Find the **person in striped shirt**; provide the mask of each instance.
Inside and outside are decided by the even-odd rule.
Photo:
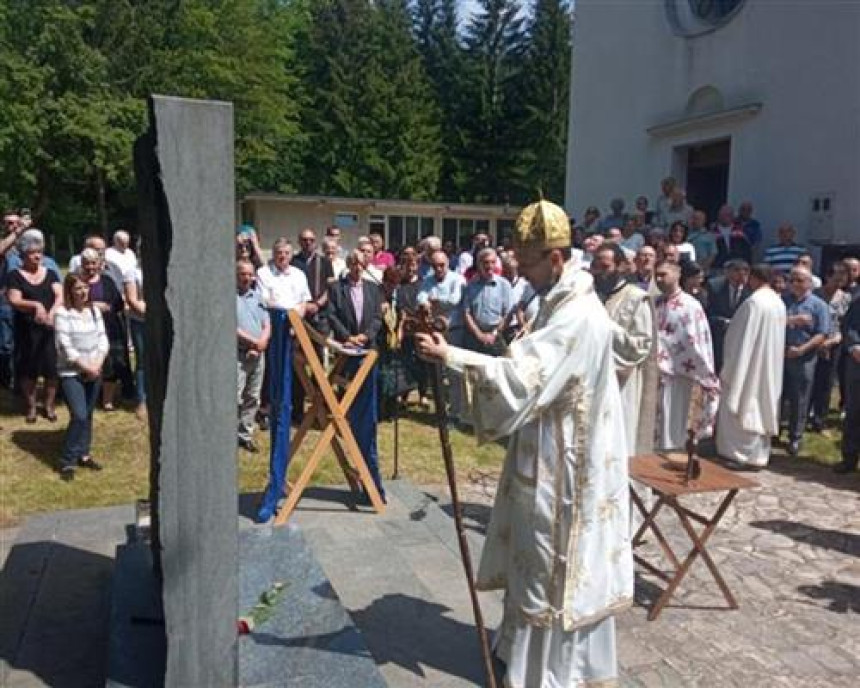
[[[763,260],[764,263],[769,265],[778,272],[788,273],[794,267],[798,260],[807,251],[804,247],[796,243],[796,229],[789,223],[782,223],[777,230],[778,243],[766,249]]]

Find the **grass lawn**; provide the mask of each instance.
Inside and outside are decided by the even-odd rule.
[[[61,482],[55,468],[60,455],[68,415],[64,407],[58,407],[59,421],[52,424],[41,418],[35,425],[27,425],[9,392],[0,392],[0,528],[14,525],[27,515],[38,512],[129,503],[147,495],[149,462],[147,428],[126,408],[109,413],[96,411],[93,454],[106,468],[98,474],[80,470],[73,483]],[[446,482],[436,428],[429,414],[412,413],[399,421],[400,453],[400,475],[417,484],[436,485]],[[501,445],[493,443],[478,448],[473,436],[452,429],[451,436],[458,472],[462,480],[473,480],[485,473],[498,474],[504,453]],[[268,473],[268,434],[258,433],[262,451],[255,455],[240,451],[237,458],[239,491],[243,493],[263,491]],[[840,436],[836,415],[822,434],[806,433],[801,458],[823,464],[838,462]],[[392,422],[380,423],[378,436],[381,468],[384,480],[392,474],[394,426]],[[344,484],[344,478],[332,453],[325,457],[316,476],[316,484]],[[313,434],[304,444],[300,455],[291,466],[290,475],[293,479],[304,465],[315,439]],[[784,445],[776,444],[773,455],[784,455]]]
[[[59,421],[53,424],[42,418],[34,425],[26,424],[17,404],[7,391],[0,392],[0,528],[14,525],[27,515],[38,512],[129,503],[147,496],[149,463],[148,428],[135,417],[131,410],[122,408],[110,413],[96,411],[93,439],[93,454],[105,467],[99,474],[80,469],[72,483],[63,483],[55,469],[60,456],[68,416],[65,407],[58,406]],[[431,415],[413,413],[399,421],[400,475],[418,484],[438,484],[446,482],[436,426]],[[459,474],[466,480],[477,471],[495,474],[499,471],[504,452],[500,445],[492,443],[478,448],[473,436],[452,429],[451,438]],[[239,451],[237,457],[239,492],[261,492],[265,487],[268,475],[268,433],[257,433],[262,452],[255,454]],[[391,476],[393,468],[394,425],[391,421],[379,425],[378,442],[383,480]],[[322,462],[316,477],[316,484],[343,484],[345,480],[333,454],[329,452]],[[315,432],[304,442],[301,453],[290,469],[291,480],[298,475],[317,438]]]

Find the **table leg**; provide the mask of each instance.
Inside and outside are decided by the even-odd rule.
[[[726,496],[715,514],[707,523],[701,535],[697,534],[688,516],[682,509],[678,510],[679,520],[693,543],[694,548],[688,557],[692,562],[697,555],[701,556],[721,590],[731,609],[738,609],[737,602],[715,564],[706,549],[707,542],[715,530],[736,495],[738,491],[733,489]]]
[[[650,612],[648,617],[649,621],[656,619],[686,576],[696,558],[701,555],[721,590],[731,609],[738,609],[737,603],[710,556],[705,549],[707,542],[737,493],[737,490],[731,490],[723,500],[714,516],[709,519],[700,537],[696,532],[689,518],[675,498],[668,498],[667,503],[678,516],[683,527],[693,543],[693,548],[677,569],[675,575]]]
[[[658,499],[649,512],[639,496],[631,486],[631,498],[634,503],[644,518],[643,522],[638,529],[632,540],[632,547],[636,547],[641,544],[642,538],[647,530],[651,530],[655,536],[662,550],[675,569],[680,566],[680,562],[667,540],[657,525],[655,519],[662,506],[667,503],[667,497],[657,492]]]

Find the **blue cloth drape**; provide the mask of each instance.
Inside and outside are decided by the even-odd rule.
[[[257,522],[262,523],[268,522],[275,514],[278,502],[286,496],[286,480],[290,454],[290,434],[292,403],[293,358],[292,353],[293,345],[287,311],[280,309],[271,309],[270,314],[272,333],[267,353],[267,365],[269,373],[270,408],[270,429],[271,437],[269,481],[257,514]]]
[[[385,500],[385,495],[379,470],[378,461],[377,436],[378,412],[378,366],[374,365],[364,382],[348,413],[349,423],[363,457],[381,497]],[[345,373],[350,379],[354,376],[364,359],[357,357],[350,359],[345,367]]]

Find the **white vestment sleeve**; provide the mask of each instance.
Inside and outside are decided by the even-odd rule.
[[[473,414],[476,436],[481,443],[511,434],[533,419],[556,399],[563,388],[575,377],[581,376],[588,357],[578,354],[581,337],[576,336],[577,330],[584,326],[584,308],[582,313],[569,318],[562,326],[548,326],[512,343],[508,357],[493,357],[454,347],[449,347],[446,364],[449,368],[463,375]]]
[[[613,322],[613,347],[615,363],[620,374],[624,375],[630,369],[638,366],[647,359],[651,352],[653,344],[654,322],[651,305],[647,299],[642,299],[636,309],[628,330]]]

